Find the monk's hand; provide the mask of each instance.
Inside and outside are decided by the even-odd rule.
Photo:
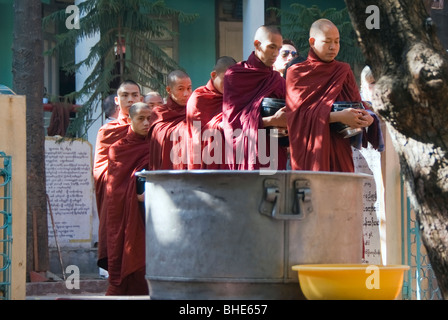
[[[340,122],[345,124],[353,128],[359,128],[366,127],[370,126],[373,122],[373,118],[365,109],[359,109],[349,108],[342,111],[335,112],[331,112],[330,117],[330,122]]]
[[[141,194],[137,194],[137,198],[139,202],[144,202],[145,198],[145,194],[144,192]]]
[[[279,109],[274,115],[262,118],[264,128],[268,127],[285,128],[285,130],[287,126],[286,111],[286,107],[282,107],[284,108]]]
[[[363,115],[361,118],[368,123],[367,124],[365,127],[369,127],[374,121],[374,118],[370,115],[368,111],[364,110],[361,110]]]
[[[372,124],[374,120],[372,116],[366,110],[362,109],[356,109],[354,110],[358,111],[358,125],[361,127],[368,127]]]

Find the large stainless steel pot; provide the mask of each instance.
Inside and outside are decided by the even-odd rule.
[[[360,263],[362,256],[362,201],[363,179],[370,176],[359,174],[299,171],[282,171],[268,176],[259,171],[146,171],[137,174],[145,178],[146,232],[146,274],[152,299],[302,299],[296,272],[291,269],[292,265],[318,263]]]

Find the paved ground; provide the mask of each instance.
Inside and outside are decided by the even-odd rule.
[[[73,285],[73,283],[62,280],[55,281],[33,282],[28,282],[26,285],[26,299],[54,299],[59,296],[94,296],[92,295],[100,296],[104,296],[107,288],[107,279],[98,278],[84,279],[79,280],[79,287]]]
[[[62,280],[64,279],[36,282],[30,282],[26,283],[26,300],[150,300],[150,296],[104,296],[107,289],[108,280],[97,275],[85,275],[84,278],[79,280],[79,288],[74,287],[73,283],[68,280]]]

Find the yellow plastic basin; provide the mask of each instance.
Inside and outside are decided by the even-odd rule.
[[[409,266],[405,265],[380,265],[358,264],[308,264],[306,265],[296,265],[292,266],[293,270],[298,271],[298,276],[301,289],[305,297],[310,300],[392,300],[396,299],[402,289],[403,281],[404,271],[409,270]]]

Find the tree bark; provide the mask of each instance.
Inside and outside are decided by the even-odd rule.
[[[372,2],[368,0],[345,0],[362,50],[368,64],[371,68],[376,80],[373,104],[375,111],[385,119],[399,156],[413,207],[420,225],[422,238],[444,299],[448,299],[448,166],[447,156],[448,136],[448,56],[442,47],[431,22],[425,5],[429,1],[403,0],[379,0],[374,3],[379,10],[380,28],[375,29],[365,22],[373,12],[365,10]]]
[[[42,15],[41,1],[29,0],[15,0],[14,5],[13,58],[12,68],[13,76],[13,89],[17,94],[26,96],[27,163],[27,199],[27,271],[47,271],[49,266],[48,249],[48,232],[46,198],[45,165],[45,142],[42,98],[44,82],[43,76],[44,66],[43,58]],[[22,195],[13,195],[17,198]]]

